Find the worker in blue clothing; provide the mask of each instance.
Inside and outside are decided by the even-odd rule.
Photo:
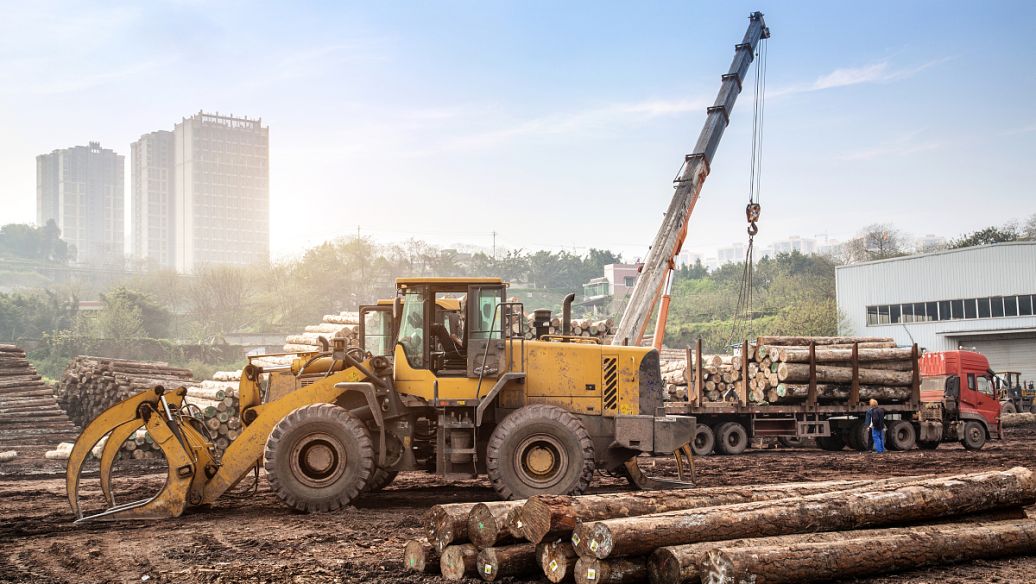
[[[879,406],[877,399],[872,399],[868,402],[870,406],[866,413],[866,420],[871,433],[874,451],[878,453],[882,453],[886,452],[884,445],[885,419],[885,411]]]

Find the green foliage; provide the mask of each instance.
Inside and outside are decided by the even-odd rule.
[[[948,245],[948,249],[957,249],[983,245],[1014,241],[1020,239],[1021,235],[1017,226],[1012,224],[1008,224],[1003,227],[990,226],[950,241]]]
[[[96,317],[92,319],[94,336],[104,339],[123,340],[128,340],[141,337],[144,332],[143,316],[141,308],[122,295],[113,294],[112,296],[103,298],[104,307]]]
[[[28,293],[17,292],[8,294],[0,293],[0,341],[13,342],[20,338],[39,338],[44,332],[64,329],[72,327],[76,321],[78,301],[74,296],[66,296],[50,289]]]
[[[144,336],[152,338],[164,338],[169,335],[171,318],[170,312],[158,303],[152,295],[120,286],[100,296],[106,310],[116,309],[138,315],[140,323],[139,333]]]
[[[830,335],[837,333],[839,321],[834,295],[834,261],[824,256],[808,256],[795,252],[761,260],[754,267],[752,294],[751,324],[746,336],[750,337],[762,334]],[[679,271],[673,287],[669,320],[667,324],[666,344],[675,347],[690,345],[700,336],[707,351],[724,351],[728,345],[742,340],[733,336],[737,333],[738,301],[744,270],[744,263],[724,265],[710,273],[706,270],[689,267]]]
[[[71,255],[69,245],[64,241],[60,239],[60,231],[52,219],[44,227],[37,227],[25,224],[7,224],[0,227],[0,257],[7,257],[30,260],[40,260],[58,263],[65,263],[69,260]]]

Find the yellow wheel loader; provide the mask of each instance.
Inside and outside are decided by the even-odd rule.
[[[588,489],[595,469],[622,474],[638,488],[685,487],[684,464],[691,461],[689,444],[695,427],[694,417],[664,416],[658,351],[650,348],[603,345],[590,338],[546,334],[550,314],[537,310],[537,336],[527,341],[523,305],[506,301],[507,286],[498,278],[410,278],[397,280],[397,299],[361,308],[360,347],[347,347],[343,339],[330,339],[319,351],[297,355],[290,366],[263,367],[258,357],[250,357],[238,387],[242,432],[218,457],[204,426],[194,419],[184,388],[153,387],[106,410],[86,427],[72,450],[67,469],[67,494],[77,521],[177,517],[188,507],[213,503],[262,465],[272,489],[287,505],[302,511],[331,511],[345,506],[364,493],[384,488],[402,470],[424,470],[452,480],[488,475],[495,490],[504,498],[525,498],[539,493],[578,494]],[[165,486],[155,497],[118,505],[110,488],[111,468],[123,440],[143,426],[160,447],[169,465]],[[109,508],[92,515],[83,515],[78,494],[80,471],[95,445],[107,435],[100,459],[101,489]],[[680,481],[659,481],[642,475],[635,458],[643,453],[676,455]],[[572,297],[565,301],[566,332]]]

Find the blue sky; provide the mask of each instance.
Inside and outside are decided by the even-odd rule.
[[[671,197],[671,179],[695,140],[752,10],[762,10],[770,29],[760,243],[794,235],[845,238],[870,222],[891,222],[911,233],[952,235],[1036,213],[1035,48],[1036,2],[875,2],[865,3],[759,2],[518,2],[210,3],[185,0],[170,2],[0,2],[0,131],[0,223],[35,220],[35,154],[95,140],[128,156],[131,141],[201,110],[261,117],[271,128],[272,247],[276,256],[289,256],[318,241],[361,232],[383,242],[416,237],[439,244],[490,245],[495,230],[501,246],[582,250],[590,246],[618,249],[631,259],[645,250]],[[692,219],[687,249],[706,251],[743,240],[750,149],[751,95],[743,94]]]

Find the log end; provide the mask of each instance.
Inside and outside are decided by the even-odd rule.
[[[487,548],[479,551],[476,564],[479,577],[486,581],[495,581],[500,573],[500,566],[497,560],[496,550],[493,548]]]
[[[734,584],[738,581],[735,573],[736,569],[732,561],[720,550],[707,551],[705,559],[702,561],[700,579],[703,584]]]
[[[426,541],[420,540],[408,540],[404,549],[404,569],[409,571],[422,572],[439,572],[439,554],[433,545]]]
[[[484,549],[494,546],[500,537],[498,526],[491,509],[484,503],[478,503],[473,507],[469,513],[467,523],[467,529],[469,541],[474,544],[480,549]]]
[[[464,579],[466,575],[474,576],[477,556],[477,548],[470,544],[448,545],[443,551],[440,557],[440,568],[442,576],[449,580],[460,580]]]
[[[680,561],[672,551],[666,548],[658,548],[652,554],[648,563],[648,569],[651,582],[655,584],[678,584],[684,580],[681,577]]]

